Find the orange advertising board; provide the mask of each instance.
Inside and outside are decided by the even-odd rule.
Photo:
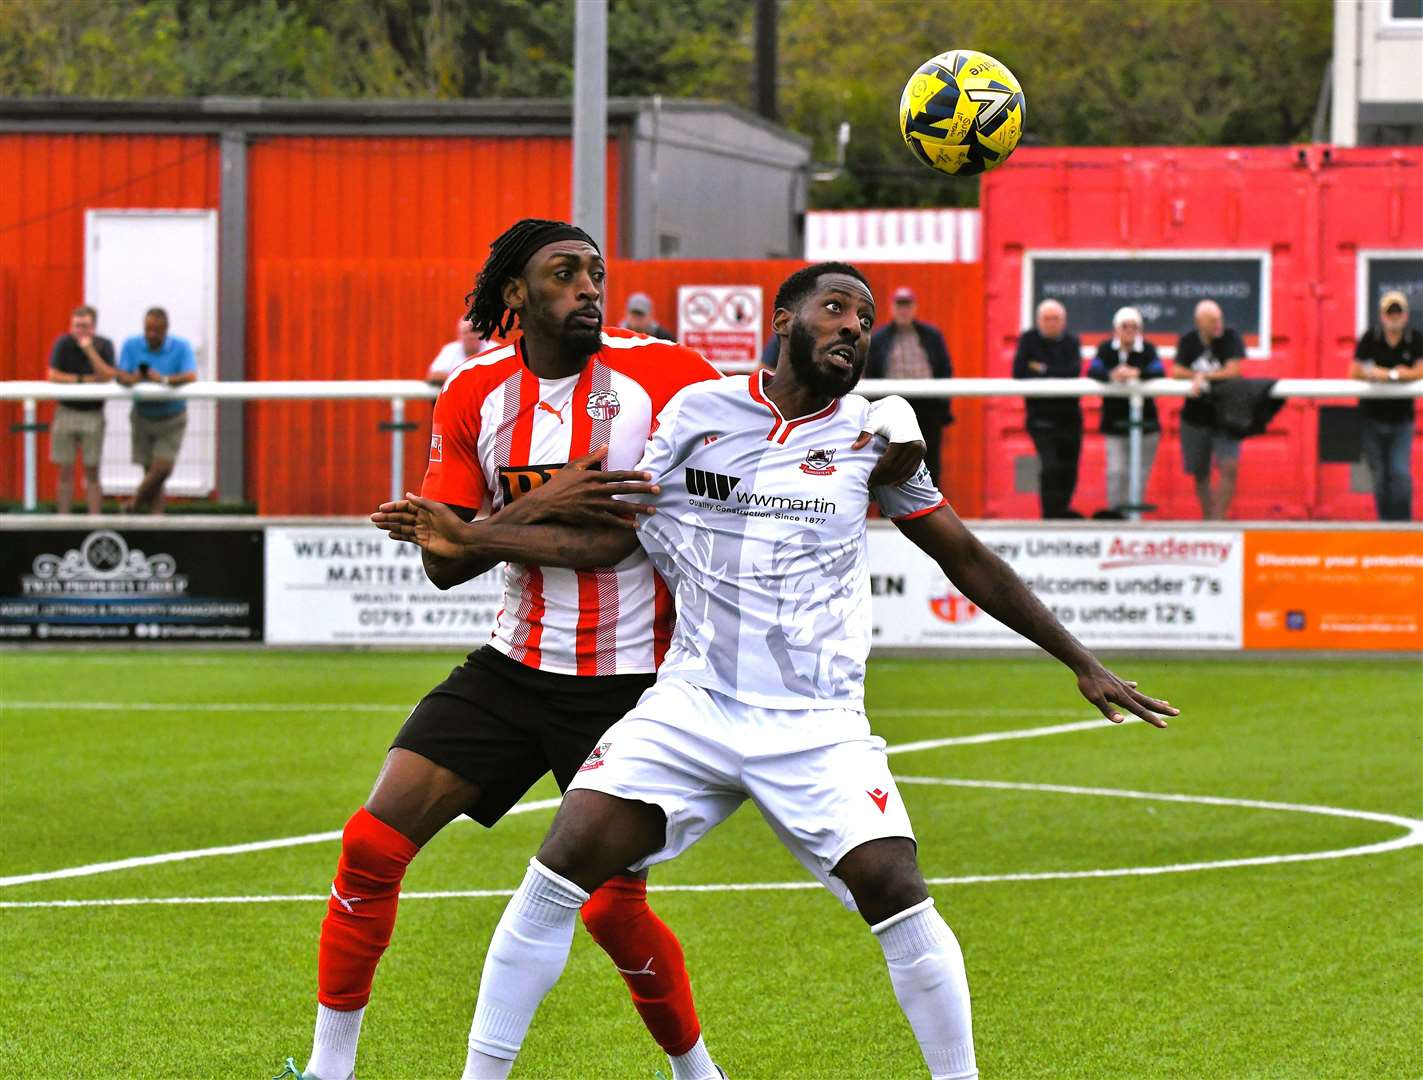
[[[1243,608],[1243,640],[1246,649],[1423,650],[1423,530],[1252,531],[1246,532]]]

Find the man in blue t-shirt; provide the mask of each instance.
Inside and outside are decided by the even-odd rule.
[[[136,400],[131,415],[132,461],[146,471],[128,509],[136,513],[161,513],[164,501],[163,488],[174,466],[187,424],[186,402],[180,398]],[[123,344],[118,365],[118,380],[127,387],[150,382],[172,387],[194,382],[197,376],[194,352],[188,341],[168,334],[168,317],[165,309],[154,307],[145,313],[143,335],[128,338]]]

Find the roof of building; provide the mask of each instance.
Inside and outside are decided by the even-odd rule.
[[[303,134],[349,132],[354,128],[369,134],[567,134],[572,124],[572,103],[567,98],[411,99],[289,99],[214,96],[201,98],[109,99],[54,97],[0,98],[0,129],[145,131],[166,130],[204,131],[241,130]],[[797,146],[809,148],[811,140],[739,106],[715,100],[663,98],[614,98],[608,100],[608,122],[612,129],[633,125],[639,117],[656,112],[682,116],[712,112],[751,125]]]

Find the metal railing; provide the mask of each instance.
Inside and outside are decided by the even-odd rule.
[[[391,420],[382,426],[391,437],[391,498],[401,498],[404,488],[405,403],[411,400],[434,400],[439,389],[419,380],[366,380],[246,382],[196,382],[178,388],[144,385],[128,388],[113,384],[60,384],[37,380],[0,382],[0,401],[18,401],[22,404],[23,474],[23,508],[33,510],[37,505],[38,431],[37,403],[42,400],[212,400],[243,401],[318,400],[388,400]],[[1190,382],[1166,377],[1133,384],[1110,384],[1086,378],[1062,379],[957,378],[905,380],[864,380],[854,392],[872,398],[896,394],[909,398],[1012,398],[1111,397],[1129,400],[1129,503],[1134,508],[1142,504],[1142,417],[1145,398],[1183,398],[1193,396]],[[1423,397],[1423,383],[1371,384],[1352,379],[1279,379],[1271,390],[1271,397],[1290,399],[1334,399],[1391,400]],[[1132,510],[1129,517],[1137,520],[1140,510]]]

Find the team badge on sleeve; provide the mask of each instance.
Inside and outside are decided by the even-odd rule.
[[[586,406],[589,417],[594,420],[603,422],[610,421],[617,416],[620,411],[620,404],[616,391],[606,390],[589,392]]]
[[[604,764],[606,755],[611,745],[611,741],[603,741],[593,749],[583,765],[579,768],[578,773],[591,771],[600,767]]]
[[[835,453],[835,449],[813,449],[808,451],[804,462],[799,465],[801,471],[811,475],[829,475],[835,472],[835,467],[831,464]]]
[[[443,434],[436,433],[431,435],[430,452],[429,459],[431,463],[443,461]]]

